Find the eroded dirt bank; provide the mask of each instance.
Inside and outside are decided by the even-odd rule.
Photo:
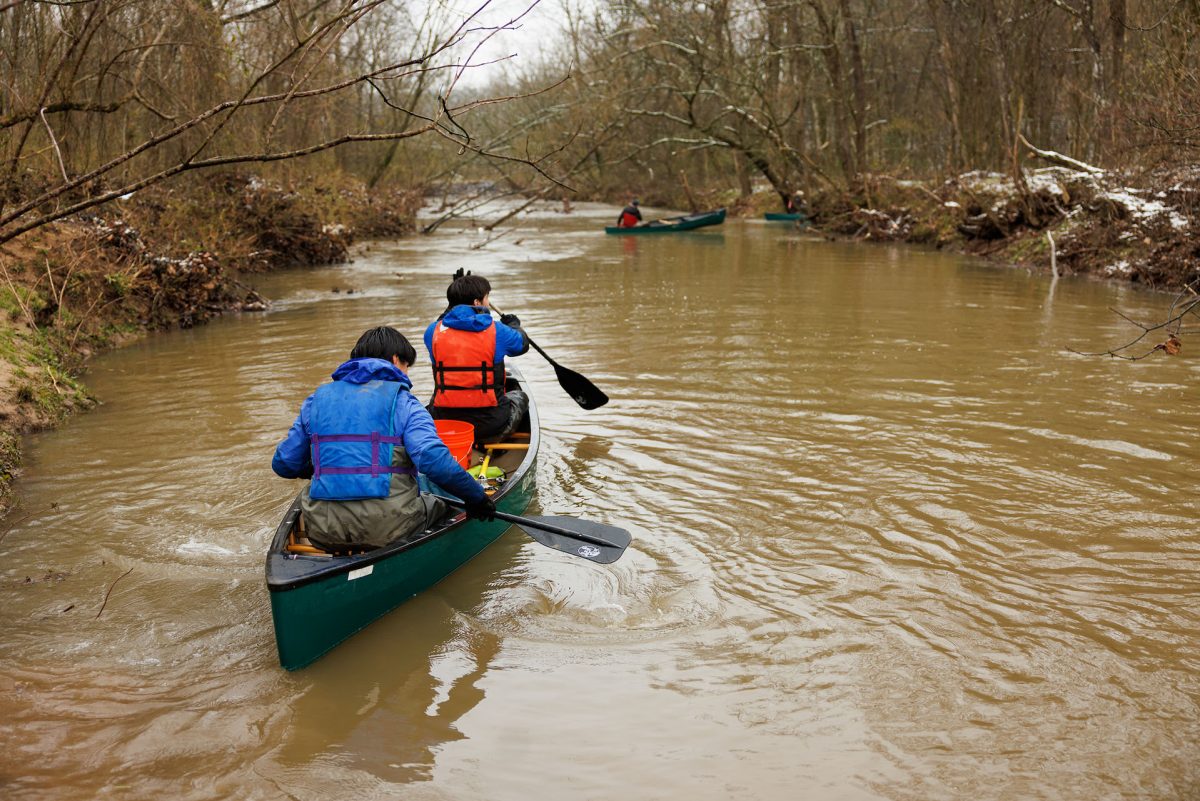
[[[1154,289],[1181,290],[1200,281],[1200,167],[1186,167],[1135,176],[1053,167],[1023,172],[1019,180],[997,173],[971,172],[940,183],[874,176],[855,193],[821,190],[808,199],[807,209],[817,230],[831,235],[877,241],[900,241],[950,248],[1049,273],[1054,265],[1061,276],[1083,274],[1141,284]]]
[[[421,196],[414,192],[367,193],[361,186],[345,183],[286,185],[243,174],[223,174],[149,189],[87,215],[28,233],[0,248],[0,466],[0,518],[13,507],[11,484],[20,467],[20,435],[59,424],[73,413],[96,403],[79,377],[92,355],[136,338],[147,331],[195,326],[225,312],[264,310],[269,302],[240,280],[244,274],[294,266],[335,263],[346,260],[349,247],[358,238],[410,234]]]

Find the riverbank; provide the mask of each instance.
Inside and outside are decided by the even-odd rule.
[[[11,485],[21,466],[21,436],[57,425],[73,414],[97,403],[79,378],[91,356],[134,340],[150,331],[192,327],[224,313],[267,309],[269,302],[245,283],[244,275],[287,267],[347,261],[350,245],[358,238],[411,234],[421,197],[415,192],[368,193],[362,186],[347,182],[309,183],[295,187],[245,174],[221,174],[147,189],[101,208],[100,213],[84,215],[28,233],[0,248],[0,311],[6,323],[0,328],[0,518],[7,514],[13,503]]]
[[[837,238],[872,241],[903,242],[950,249],[1049,274],[1086,275],[1175,292],[1200,285],[1200,166],[1131,175],[1055,166],[1024,172],[1018,182],[1006,174],[975,171],[939,183],[884,176],[870,176],[855,193],[825,188],[806,198],[805,209],[816,232]],[[757,195],[749,213],[778,210],[778,196]]]

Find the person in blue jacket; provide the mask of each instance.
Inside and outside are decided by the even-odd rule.
[[[424,341],[431,358],[435,384],[433,397],[428,408],[434,419],[452,419],[471,423],[475,428],[475,441],[481,443],[498,442],[517,428],[528,409],[528,396],[520,390],[507,391],[504,358],[526,353],[531,345],[515,314],[503,314],[497,322],[492,317],[489,302],[491,286],[487,279],[459,269],[447,290],[447,310],[425,330]]]
[[[457,463],[437,434],[432,418],[412,392],[407,372],[416,359],[415,350],[405,337],[391,327],[377,327],[363,333],[347,360],[332,373],[333,381],[322,385],[303,402],[298,416],[273,456],[272,469],[279,477],[312,479],[300,498],[307,536],[314,544],[333,552],[384,545],[434,524],[447,514],[443,501],[418,491],[417,473],[425,474],[434,483],[464,500],[469,517],[491,521],[496,509],[478,482]]]

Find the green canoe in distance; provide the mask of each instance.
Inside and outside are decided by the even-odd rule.
[[[769,212],[764,214],[764,218],[769,221],[793,221],[806,222],[807,218],[804,214],[799,212],[789,213],[775,213]]]
[[[513,524],[499,520],[488,522],[468,520],[462,512],[446,518],[439,527],[421,531],[386,547],[353,556],[331,556],[295,543],[301,513],[299,496],[288,509],[271,542],[265,569],[280,665],[289,671],[303,668],[408,599],[436,584],[504,534]],[[537,411],[530,395],[529,411],[515,442],[528,444],[527,450],[498,450],[490,463],[504,468],[508,476],[491,497],[499,511],[520,516],[528,507],[534,494],[539,431]],[[523,380],[511,365],[508,369],[509,389],[519,389]]]
[[[606,234],[616,234],[620,235],[635,234],[667,233],[685,231],[712,225],[718,225],[724,222],[726,215],[726,208],[682,216],[651,221],[637,226],[629,227],[610,226],[605,228]]]

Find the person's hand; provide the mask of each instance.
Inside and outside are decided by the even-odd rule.
[[[519,317],[514,314],[502,314],[500,317],[500,322],[507,326],[515,328],[519,328],[521,324]]]
[[[479,501],[466,503],[465,508],[468,518],[488,522],[494,520],[496,509],[492,500],[485,495],[483,499]]]

